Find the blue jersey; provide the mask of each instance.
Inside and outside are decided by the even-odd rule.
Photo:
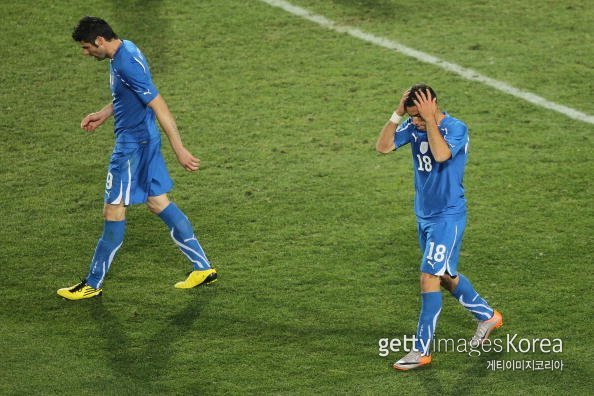
[[[467,161],[468,145],[469,141],[467,127],[464,123],[450,116],[446,112],[446,116],[440,123],[439,130],[451,150],[452,157],[443,163],[436,162],[431,152],[426,132],[417,129],[409,118],[396,130],[394,142],[397,149],[407,144],[411,144],[413,167],[415,174],[415,214],[419,220],[435,220],[445,218],[462,218],[466,213],[466,200],[464,194],[463,180],[465,167]]]
[[[123,40],[110,63],[110,86],[113,98],[113,104],[115,123],[116,142],[136,142],[153,138],[160,137],[156,124],[154,111],[147,105],[159,94],[152,81],[151,75],[147,61],[141,51],[131,41]]]

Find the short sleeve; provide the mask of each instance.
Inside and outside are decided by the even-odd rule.
[[[148,66],[143,60],[132,56],[120,71],[120,73],[122,80],[136,95],[145,105],[152,101],[158,94],[158,92],[152,81]]]
[[[394,143],[396,149],[410,143],[411,136],[413,129],[412,124],[409,119],[397,128],[394,137]]]
[[[456,122],[441,128],[442,133],[444,138],[450,149],[452,158],[458,154],[462,148],[465,150],[468,142],[468,132],[467,127],[464,123],[460,122]]]

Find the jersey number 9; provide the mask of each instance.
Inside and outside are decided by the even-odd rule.
[[[106,182],[106,190],[110,190],[112,186],[113,174],[112,176],[111,172],[108,172]]]

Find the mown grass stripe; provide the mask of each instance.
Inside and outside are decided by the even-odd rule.
[[[362,40],[382,47],[396,51],[425,63],[437,66],[445,70],[456,74],[470,81],[476,81],[536,105],[562,114],[572,119],[594,124],[594,116],[579,111],[567,106],[553,102],[533,93],[512,86],[506,83],[481,74],[474,70],[457,64],[445,61],[439,58],[388,39],[371,34],[347,25],[340,25],[331,20],[285,1],[281,0],[260,0],[263,2],[313,22],[321,26],[341,33],[345,33]]]

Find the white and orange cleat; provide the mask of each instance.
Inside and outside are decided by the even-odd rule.
[[[479,321],[476,331],[470,342],[472,347],[476,347],[482,344],[486,340],[487,340],[492,331],[502,326],[503,324],[503,318],[501,313],[497,310],[493,310],[493,315],[490,319],[483,321]]]
[[[431,355],[425,356],[419,351],[415,351],[413,350],[406,355],[395,363],[393,365],[394,369],[403,371],[417,368],[421,366],[427,365],[431,363],[432,359]]]

